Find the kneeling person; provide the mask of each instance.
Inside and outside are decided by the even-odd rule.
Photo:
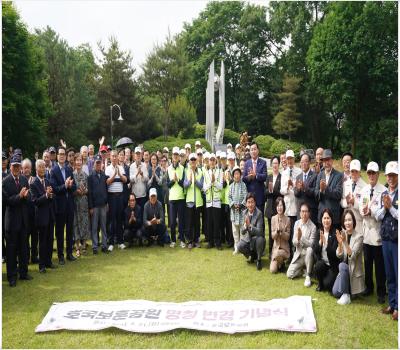
[[[244,223],[242,232],[244,237],[239,241],[238,246],[238,251],[244,255],[248,258],[250,257],[249,263],[251,263],[257,260],[256,266],[258,270],[262,270],[261,259],[262,255],[264,251],[266,242],[264,234],[263,225],[263,214],[256,206],[256,199],[254,193],[248,193],[246,197],[246,206],[247,208],[244,212]]]
[[[143,218],[140,206],[136,204],[136,196],[132,193],[129,197],[128,206],[125,210],[124,221],[124,228],[125,226],[124,235],[124,242],[128,242],[128,246],[132,246],[134,239],[138,239],[139,246],[142,246],[142,228]]]
[[[164,221],[164,213],[161,202],[157,200],[157,192],[155,188],[151,188],[149,192],[149,199],[146,203],[144,207],[143,218],[143,222],[145,230],[145,234],[147,238],[150,245],[156,240],[159,245],[163,247],[163,238],[166,231],[166,227]]]

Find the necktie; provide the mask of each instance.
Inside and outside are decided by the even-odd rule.
[[[256,161],[253,161],[253,172],[256,173]]]
[[[20,186],[19,182],[19,178],[17,176],[15,179],[16,186],[19,191]]]
[[[304,174],[304,181],[302,182],[306,182],[307,178],[307,174]]]
[[[41,182],[44,189],[45,192],[46,190],[46,188],[44,179],[41,179]]]
[[[356,186],[356,182],[353,182],[352,185],[352,192],[353,194]]]
[[[289,174],[290,178],[292,178],[292,170],[291,168]]]
[[[370,197],[370,201],[371,201],[373,196],[374,188],[371,188]]]
[[[65,169],[64,167],[61,167],[61,171],[64,181],[66,180]]]

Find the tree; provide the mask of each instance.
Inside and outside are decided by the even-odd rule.
[[[184,138],[188,138],[194,131],[194,126],[196,122],[196,115],[194,107],[189,103],[185,97],[179,95],[172,101],[169,108],[169,112],[171,121],[170,133],[176,136],[181,136]]]
[[[382,159],[382,154],[389,159],[396,157],[393,147],[397,133],[397,127],[388,128],[397,118],[397,49],[398,45],[397,28],[397,2],[338,2],[332,4],[329,12],[324,20],[315,30],[307,58],[312,83],[317,93],[321,95],[332,114],[344,113],[343,131],[342,135],[351,139],[351,150],[357,156],[366,159],[365,153],[366,148],[370,150],[371,159]],[[379,133],[371,136],[371,130],[375,130]]]
[[[169,130],[171,126],[171,121],[170,108],[171,104],[178,95],[182,94],[184,89],[188,84],[190,78],[187,63],[187,58],[182,46],[179,43],[176,38],[172,38],[169,34],[164,45],[156,45],[153,50],[147,58],[145,63],[142,68],[143,72],[141,79],[142,88],[146,94],[159,98],[162,104],[164,110],[162,122],[163,128],[164,138],[175,131]]]
[[[273,118],[272,125],[275,132],[279,135],[287,135],[291,141],[291,136],[295,133],[298,128],[302,126],[302,123],[298,120],[301,114],[297,112],[296,100],[300,97],[295,93],[298,91],[301,79],[294,77],[286,75],[283,82],[283,87],[282,92],[277,94],[279,99],[281,102],[280,110],[277,115]]]
[[[2,68],[3,90],[2,100],[3,104],[3,150],[10,145],[22,148],[24,154],[33,155],[34,151],[42,150],[46,143],[46,134],[47,120],[52,111],[46,94],[47,82],[44,72],[42,52],[35,47],[34,39],[28,32],[26,27],[22,22],[12,3],[2,2],[2,14],[3,28],[2,37],[3,45]]]

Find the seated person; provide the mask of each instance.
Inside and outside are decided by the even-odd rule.
[[[306,268],[306,274],[304,286],[309,287],[311,286],[311,280],[310,276],[313,268],[313,251],[312,246],[316,238],[316,227],[310,218],[310,212],[308,204],[304,203],[300,207],[300,219],[295,222],[293,234],[293,246],[295,250],[292,260],[287,271],[287,277],[292,279],[303,274],[303,269]]]
[[[321,223],[322,221],[322,228],[320,232],[319,239],[315,240],[313,247],[314,252],[316,256],[315,273],[318,280],[318,285],[315,291],[321,291],[326,290],[331,291],[336,278],[339,271],[338,268],[340,261],[335,254],[338,246],[338,242],[336,238],[333,222],[333,215],[329,208],[325,208],[322,212]]]
[[[277,212],[278,213],[271,218],[271,235],[273,242],[272,252],[271,256],[270,271],[272,273],[277,273],[284,265],[284,261],[288,259],[290,255],[290,249],[288,241],[290,238],[290,218],[284,215],[285,211],[285,205],[284,201],[282,197],[278,197],[275,203]]]
[[[159,246],[163,246],[164,236],[166,231],[166,227],[164,221],[164,213],[161,202],[157,200],[157,191],[155,188],[151,188],[149,192],[149,199],[146,203],[144,207],[143,218],[143,223],[146,237],[148,241],[148,246],[152,245],[156,240]]]
[[[264,251],[266,242],[263,227],[263,214],[256,206],[256,199],[254,193],[249,192],[246,197],[246,208],[244,212],[243,238],[238,242],[238,251],[243,254],[246,258],[250,258],[249,263],[253,263],[256,258],[257,261],[256,266],[258,271],[262,269],[261,258]]]
[[[142,215],[140,206],[136,202],[136,196],[132,193],[129,197],[128,206],[124,212],[124,240],[128,245],[132,247],[134,239],[137,239],[139,243],[139,247],[143,245],[142,238],[142,221],[143,217]]]
[[[338,242],[338,247],[336,251],[337,257],[343,261],[339,265],[339,273],[337,276],[333,286],[332,293],[336,298],[340,298],[337,302],[338,304],[343,305],[350,304],[351,300],[350,295],[355,295],[364,292],[365,288],[363,265],[363,238],[362,234],[359,230],[355,230],[356,226],[356,219],[352,209],[346,209],[342,216],[342,226],[345,230],[336,233],[336,238]]]

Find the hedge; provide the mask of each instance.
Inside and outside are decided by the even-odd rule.
[[[302,144],[295,142],[287,140],[282,139],[278,139],[273,142],[271,146],[270,151],[272,154],[278,155],[284,152],[289,149],[292,149],[294,152],[296,157],[298,157],[301,149],[305,147]]]
[[[268,158],[274,155],[274,154],[275,153],[271,152],[271,148],[272,144],[277,140],[275,138],[269,135],[260,135],[253,139],[259,145],[260,151],[260,155],[264,157],[268,157]]]
[[[211,148],[207,141],[203,138],[183,139],[176,138],[172,137],[167,137],[166,142],[162,136],[154,139],[145,141],[143,145],[145,149],[151,151],[149,152],[154,152],[158,150],[162,150],[164,147],[168,147],[170,152],[175,145],[183,149],[186,143],[191,144],[193,151],[195,147],[195,141],[199,140],[202,144],[203,148],[206,148],[210,152]]]

